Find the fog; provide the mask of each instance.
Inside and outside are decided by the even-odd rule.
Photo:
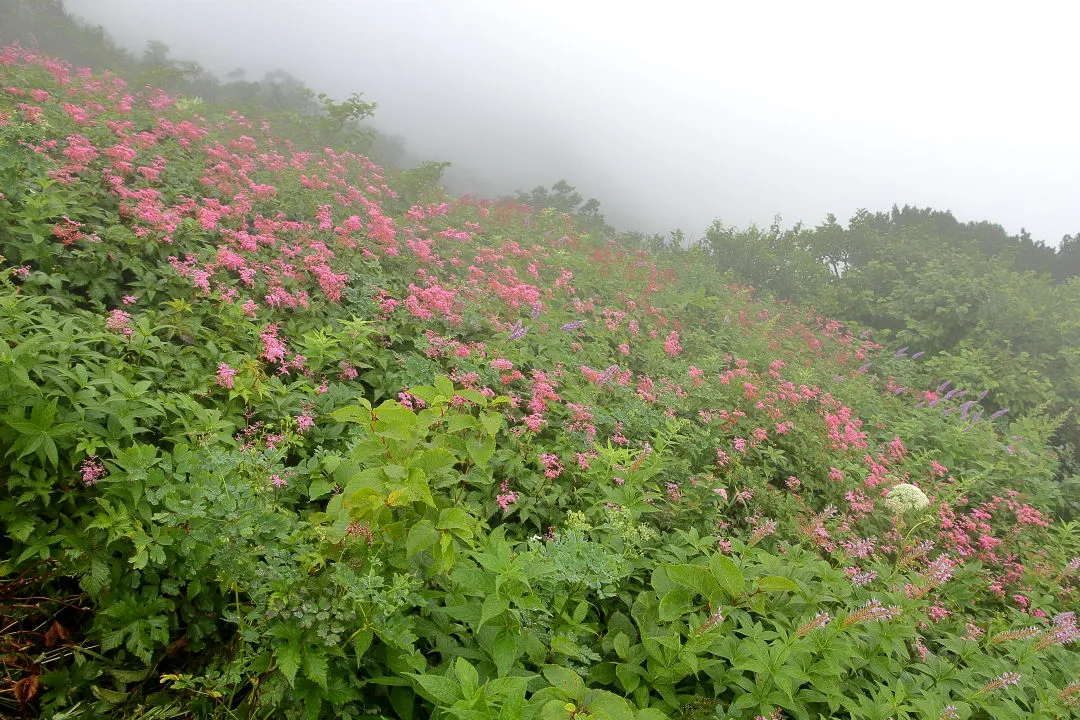
[[[152,38],[169,44],[174,58],[193,59],[220,75],[242,66],[251,78],[280,67],[336,98],[357,91],[378,104],[376,120],[384,130],[405,136],[411,155],[454,163],[447,179],[456,187],[493,195],[567,179],[585,196],[598,198],[609,221],[625,230],[701,232],[715,217],[730,223],[769,223],[774,215],[815,225],[830,211],[845,219],[859,208],[882,210],[897,202],[951,210],[961,220],[989,219],[1052,244],[1080,228],[1076,204],[1080,194],[1080,96],[1075,91],[1075,24],[1080,12],[1067,3],[865,2],[665,2],[529,0],[67,0],[69,10],[106,28],[123,45],[139,50]]]

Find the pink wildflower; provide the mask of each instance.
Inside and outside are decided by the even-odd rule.
[[[217,372],[217,379],[216,381],[219,386],[226,389],[233,389],[234,385],[234,378],[237,373],[238,372],[225,363],[220,363]]]
[[[516,492],[509,490],[508,480],[503,480],[500,487],[500,492],[496,497],[496,501],[504,512],[509,511],[509,506],[517,501],[520,496]]]
[[[84,484],[88,486],[92,486],[101,478],[105,476],[107,472],[97,455],[92,455],[80,465],[80,473]]]
[[[664,344],[665,351],[668,355],[673,357],[678,355],[683,349],[679,342],[680,338],[678,331],[672,331],[666,338]]]
[[[110,313],[106,321],[106,328],[115,332],[120,333],[129,338],[133,335],[133,331],[130,326],[131,317],[130,314],[119,309],[113,309]]]

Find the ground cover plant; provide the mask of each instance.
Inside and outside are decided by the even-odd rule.
[[[1080,693],[1077,619],[1080,531],[1049,513],[1062,456],[1050,443],[1060,420],[995,413],[983,387],[924,383],[919,358],[795,305],[774,302],[706,267],[685,266],[584,233],[568,214],[517,203],[446,197],[428,173],[390,175],[362,155],[296,145],[268,125],[10,46],[0,51],[0,599],[3,713],[60,718],[803,718],[1060,718],[1076,716]]]

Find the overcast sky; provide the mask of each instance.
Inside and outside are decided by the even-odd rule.
[[[1080,104],[1075,40],[1080,11],[1067,2],[830,2],[514,0],[67,0],[69,9],[109,30],[123,44],[140,49],[150,38],[164,41],[179,59],[193,59],[221,74],[242,66],[252,78],[279,66],[337,98],[358,90],[378,105],[376,121],[387,130],[404,136],[412,155],[453,162],[455,173],[490,193],[568,180],[587,196],[596,196],[614,224],[653,232],[680,227],[695,236],[712,221],[769,224],[774,214],[816,225],[829,211],[845,219],[858,209],[885,210],[896,202],[951,210],[961,220],[987,219],[1055,245],[1063,234],[1080,231]]]

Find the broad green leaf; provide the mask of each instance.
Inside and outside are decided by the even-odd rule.
[[[717,597],[720,592],[720,587],[708,568],[704,566],[685,564],[679,565],[665,565],[667,576],[673,582],[693,590],[699,594],[711,599]]]
[[[494,437],[502,427],[504,420],[504,416],[500,413],[487,411],[480,415],[480,421],[485,431],[489,437]]]
[[[331,492],[333,485],[323,477],[318,477],[310,482],[307,493],[309,498],[313,500],[320,498]]]
[[[509,634],[504,630],[496,640],[493,645],[490,653],[499,677],[506,677],[512,669],[515,662],[519,656],[519,645],[517,636]]]
[[[509,601],[503,598],[493,595],[489,595],[484,599],[480,622],[476,629],[478,633],[485,623],[503,614],[510,606]]]
[[[406,541],[406,556],[410,557],[415,554],[433,547],[439,539],[440,533],[428,520],[422,520],[410,527]]]
[[[622,632],[618,632],[613,641],[614,650],[619,657],[623,659],[627,658],[629,654],[630,640],[626,633]]]
[[[357,631],[352,635],[352,640],[358,666],[363,656],[371,646],[374,638],[373,630],[369,626]]]
[[[799,587],[797,583],[790,579],[782,576],[771,575],[755,579],[756,584],[759,589],[765,591],[786,591],[793,592],[798,591]]]
[[[664,622],[669,622],[675,620],[691,610],[691,592],[684,588],[677,588],[666,593],[660,601],[658,608],[658,618]]]
[[[579,699],[585,691],[585,684],[579,675],[572,670],[561,666],[553,665],[545,665],[542,672],[544,676],[552,686],[556,687],[566,692],[571,698]]]
[[[451,398],[455,394],[453,382],[448,378],[444,376],[436,376],[434,380],[434,386],[439,393],[447,398]]]
[[[439,704],[446,706],[453,704],[459,696],[458,685],[446,677],[430,674],[410,674],[416,681],[425,694]]]
[[[468,437],[466,441],[466,447],[470,457],[477,465],[482,467],[486,466],[495,450],[495,441],[492,436],[482,437]]]
[[[709,564],[712,574],[730,597],[734,599],[745,593],[745,581],[742,571],[728,558],[717,553],[710,558]]]
[[[329,414],[330,418],[338,422],[347,422],[367,424],[371,422],[371,412],[366,408],[356,405],[351,405],[336,409]]]
[[[454,666],[454,671],[459,683],[461,694],[467,698],[473,695],[478,686],[479,678],[477,671],[468,661],[459,656],[455,661]]]

